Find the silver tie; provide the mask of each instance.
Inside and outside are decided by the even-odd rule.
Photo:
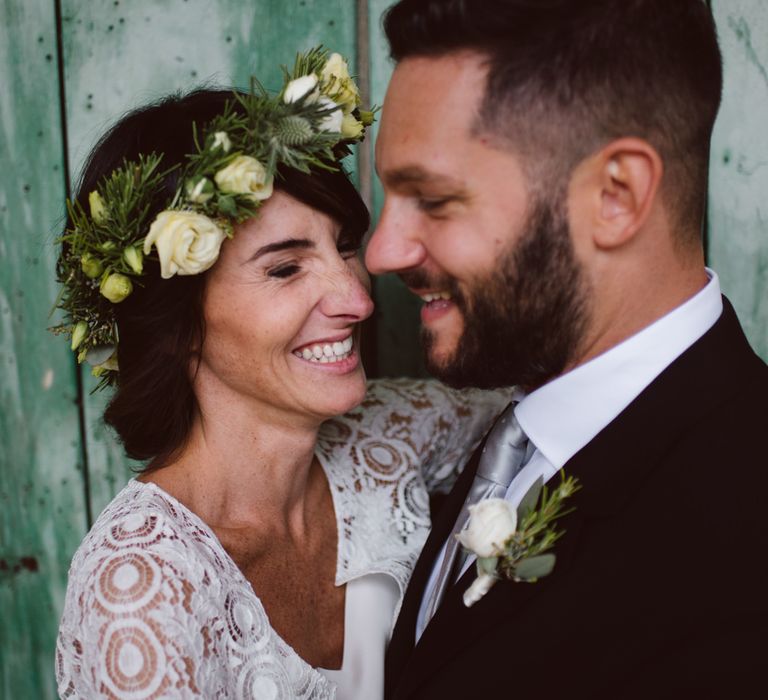
[[[514,414],[515,402],[507,407],[494,426],[486,441],[475,477],[453,529],[448,538],[442,563],[426,609],[425,624],[431,619],[437,610],[446,591],[452,585],[457,569],[457,560],[461,547],[455,536],[467,525],[469,517],[469,507],[486,498],[503,498],[512,480],[522,467],[527,457],[528,439],[519,424]]]

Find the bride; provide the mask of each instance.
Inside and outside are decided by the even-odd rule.
[[[100,141],[87,164],[76,203],[72,204],[59,262],[66,322],[59,330],[71,334],[73,348],[116,393],[104,414],[130,456],[147,464],[100,515],[73,558],[57,644],[57,681],[64,698],[382,698],[384,650],[409,576],[429,528],[427,489],[445,488],[490,421],[507,400],[504,393],[455,392],[430,381],[394,380],[366,382],[358,351],[361,322],[372,313],[367,276],[356,254],[368,225],[368,212],[338,163],[348,144],[361,138],[369,121],[341,56],[314,51],[301,57],[279,96],[202,91],[166,100],[127,115]]]

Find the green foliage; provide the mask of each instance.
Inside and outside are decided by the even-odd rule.
[[[576,477],[567,477],[561,472],[561,482],[559,486],[550,491],[540,478],[529,490],[518,505],[518,526],[516,531],[505,543],[505,552],[499,558],[498,570],[501,575],[511,580],[533,582],[551,572],[555,563],[555,554],[545,554],[551,549],[564,532],[555,529],[554,522],[573,510],[565,508],[565,501],[581,488]]]

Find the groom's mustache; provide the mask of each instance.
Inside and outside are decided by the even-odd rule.
[[[435,290],[455,292],[457,287],[456,282],[453,278],[444,275],[440,276],[431,276],[426,270],[419,268],[416,268],[398,273],[400,278],[409,289],[428,290]]]

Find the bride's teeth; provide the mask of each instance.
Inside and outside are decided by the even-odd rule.
[[[439,296],[442,300],[450,300],[451,298],[451,296],[449,292],[441,292]]]
[[[353,346],[353,337],[350,336],[341,341],[337,341],[323,345],[316,345],[297,350],[293,353],[298,357],[311,362],[321,363],[325,364],[338,362],[347,359],[351,354]]]

